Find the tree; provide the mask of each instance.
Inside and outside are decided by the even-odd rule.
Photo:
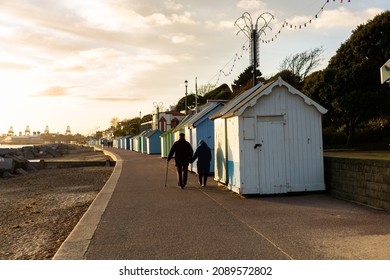
[[[222,84],[222,85],[206,93],[204,93],[203,97],[202,95],[198,95],[198,106],[205,104],[208,100],[229,100],[233,98],[233,94],[228,85],[226,84]],[[191,94],[187,96],[187,104],[189,109],[191,109],[195,108],[195,94]],[[184,110],[185,102],[185,97],[182,97],[178,102],[175,109],[179,111]]]
[[[229,100],[233,98],[233,94],[231,90],[227,84],[222,84],[222,85],[210,91],[204,95],[205,102],[207,102],[207,100]]]
[[[293,75],[299,78],[297,82],[298,84],[302,83],[309,73],[313,71],[317,67],[318,67],[321,61],[321,56],[324,51],[322,47],[316,48],[309,50],[293,55],[286,57],[280,65],[279,70],[282,72],[286,70],[290,71]]]
[[[265,81],[265,83],[271,82],[272,81],[276,79],[280,76],[283,80],[290,84],[294,87],[299,90],[301,89],[301,86],[300,77],[296,75],[289,70],[282,70],[282,71],[273,76]]]
[[[120,122],[119,118],[115,117],[111,119],[110,124],[111,127],[116,127],[119,122]]]
[[[248,66],[238,77],[237,79],[233,81],[232,88],[233,88],[233,92],[235,95],[240,93],[248,89],[252,88],[253,84],[253,73],[252,75],[253,68],[252,66]],[[260,78],[262,74],[257,68],[256,71],[256,77]]]
[[[350,38],[337,49],[336,55],[332,57],[326,69],[318,74],[317,81],[312,80],[304,85],[304,90],[308,95],[317,97],[329,110],[327,118],[331,121],[334,126],[345,134],[348,146],[352,142],[357,128],[373,119],[385,116],[389,114],[390,102],[390,91],[387,85],[381,85],[379,73],[379,69],[390,56],[390,11],[386,11],[364,24],[357,27],[353,32]]]
[[[187,95],[187,107],[188,109],[195,108],[195,94],[192,93]],[[176,110],[179,111],[184,111],[185,109],[185,96],[178,101],[178,102],[176,106]],[[203,97],[202,96],[198,96],[198,105],[204,104],[205,102]]]
[[[135,135],[139,134],[139,131],[141,120],[139,117],[136,117],[132,119],[125,119],[121,121],[118,121],[113,132],[113,133],[115,137],[131,135]],[[146,115],[146,118],[150,118],[151,115]]]
[[[207,84],[205,84],[198,87],[198,96],[203,96],[207,93],[215,89],[216,87],[216,86],[209,83]]]

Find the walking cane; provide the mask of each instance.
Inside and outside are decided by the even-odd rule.
[[[167,184],[168,168],[168,165],[169,161],[167,161],[166,168],[165,184],[165,188]]]

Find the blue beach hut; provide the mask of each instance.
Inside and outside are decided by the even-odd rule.
[[[187,140],[192,145],[194,152],[198,146],[199,140],[204,140],[211,150],[212,154],[212,160],[210,166],[210,173],[214,173],[214,121],[209,118],[212,115],[218,111],[222,106],[223,108],[224,103],[219,101],[210,101],[204,105],[200,107],[200,111],[194,115],[189,119],[185,125],[185,132]],[[192,166],[192,171],[197,173],[197,165],[196,160]]]
[[[160,136],[162,135],[162,131],[157,129],[155,130],[149,131],[149,132],[145,134],[146,144],[146,153],[149,154],[160,154],[161,152],[161,145]]]
[[[131,140],[131,138],[134,136],[130,135],[126,135],[128,136],[125,136],[125,148],[126,150],[130,150],[131,146],[130,144]]]

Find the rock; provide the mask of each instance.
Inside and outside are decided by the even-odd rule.
[[[38,169],[30,164],[28,164],[27,168],[27,172],[36,172],[37,170]]]
[[[19,169],[16,169],[15,173],[19,175],[24,175],[28,174],[28,172],[21,168],[17,168]]]
[[[0,148],[0,157],[4,157],[4,156],[13,152],[13,149],[7,148]]]
[[[34,151],[33,153],[33,148],[29,147],[28,148],[23,150],[23,154],[24,158],[31,159],[35,158]]]
[[[28,163],[29,163],[27,159],[26,159],[22,156],[15,156],[11,159],[13,159],[15,163],[15,167],[16,169],[19,168],[23,168],[25,169],[27,167]]]
[[[13,171],[15,167],[15,163],[13,159],[12,158],[8,158],[0,157],[0,172],[5,172],[5,171],[9,172],[13,172]]]
[[[12,178],[16,176],[12,174],[11,173],[6,171],[6,173],[5,171],[2,175],[2,178],[7,179],[8,178]]]

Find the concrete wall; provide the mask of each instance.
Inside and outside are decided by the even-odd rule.
[[[349,200],[390,211],[390,161],[384,160],[369,160],[325,157],[324,160],[326,189],[332,195],[339,198]]]

